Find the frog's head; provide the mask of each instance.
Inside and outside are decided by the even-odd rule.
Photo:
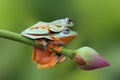
[[[65,27],[61,32],[53,34],[55,38],[56,38],[58,39],[53,42],[55,44],[65,45],[66,44],[77,36],[77,33],[76,32],[71,30],[69,27]]]
[[[73,24],[70,18],[66,17],[68,18],[56,20],[50,23],[60,26],[69,27],[71,27],[73,26]]]

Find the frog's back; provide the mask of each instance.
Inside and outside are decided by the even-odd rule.
[[[49,26],[48,28],[48,23],[44,22],[38,22],[38,23],[27,29],[22,32],[21,35],[26,37],[29,38],[34,39],[38,39],[42,38],[51,39],[49,35],[49,28],[48,30]]]
[[[39,22],[37,23],[31,27],[25,30],[21,33],[21,35],[27,37],[28,38],[35,39],[39,39],[43,38],[47,39],[52,40],[52,37],[54,37],[49,34],[53,34],[50,32],[58,32],[63,31],[61,30],[65,27],[64,26],[60,26],[53,24],[45,22]]]

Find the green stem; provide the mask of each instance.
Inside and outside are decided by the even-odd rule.
[[[35,41],[22,36],[20,34],[8,31],[0,29],[0,37],[12,40],[23,43],[34,46],[39,47],[41,46],[37,45],[37,43]]]
[[[72,59],[75,53],[75,50],[73,50],[62,48],[61,53],[62,54]]]
[[[33,46],[40,47],[38,48],[43,48],[43,47],[38,45],[35,41],[36,40],[29,39],[20,35],[20,34],[9,31],[4,30],[0,29],[0,37],[3,38],[15,41],[27,44]],[[68,49],[62,48],[61,53],[62,54],[70,58],[74,58],[73,57],[75,51],[74,50],[70,50]]]

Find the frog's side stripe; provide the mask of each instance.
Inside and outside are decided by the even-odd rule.
[[[24,36],[32,39],[38,39],[45,38],[51,40],[53,39],[49,36],[35,36],[27,34],[22,35]]]

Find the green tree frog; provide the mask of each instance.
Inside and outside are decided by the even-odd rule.
[[[73,25],[73,24],[70,18],[66,17],[68,18],[53,21],[51,22],[39,22],[31,27],[25,30],[21,33],[21,35],[31,39],[37,40],[35,41],[40,45],[44,46],[44,48],[41,48],[33,47],[33,59],[32,57],[33,61],[34,61],[38,63],[38,68],[41,69],[52,67],[58,63],[63,62],[65,60],[65,56],[61,55],[60,52],[61,48],[66,44],[77,36],[77,33],[73,31],[70,29]],[[53,53],[53,49],[57,52],[55,53],[54,51]]]

